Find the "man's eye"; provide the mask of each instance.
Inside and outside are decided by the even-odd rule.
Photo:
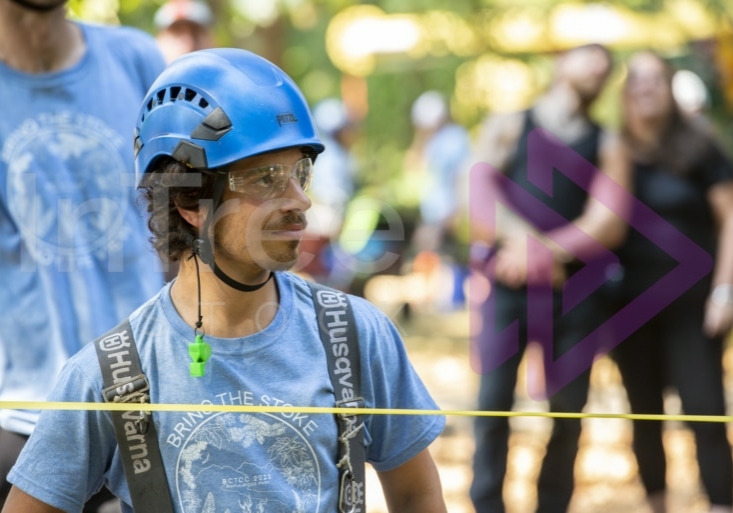
[[[262,187],[266,187],[270,186],[275,182],[274,178],[273,173],[271,169],[265,169],[251,176],[247,181],[251,185]]]

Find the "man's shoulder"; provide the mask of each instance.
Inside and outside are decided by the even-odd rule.
[[[83,27],[86,33],[98,40],[103,41],[114,45],[123,43],[127,44],[131,44],[136,47],[147,47],[156,45],[155,40],[150,34],[140,29],[133,27],[121,25],[105,25],[87,22],[78,23]],[[125,47],[115,48],[122,51]]]
[[[509,144],[514,142],[518,139],[525,124],[525,119],[527,118],[529,110],[518,110],[513,111],[499,112],[492,113],[485,118],[482,124],[480,140],[485,138],[495,139],[497,143],[504,144]]]
[[[97,24],[85,22],[80,23],[88,38],[91,48],[101,50],[106,58],[114,57],[120,60],[133,60],[137,62],[143,62],[148,61],[162,68],[163,62],[162,55],[153,36],[142,30],[137,28],[123,25],[115,26]]]
[[[374,318],[380,318],[385,316],[375,305],[364,298],[340,290],[315,283],[316,287],[321,288],[329,293],[341,294],[349,300],[355,315],[358,324],[363,316],[368,316]],[[308,298],[308,302],[312,304],[313,300],[310,283],[307,279],[299,275],[288,272],[286,275],[297,291],[301,293],[299,296],[303,299]]]
[[[156,318],[160,315],[160,310],[158,307],[161,294],[168,287],[165,287],[138,307],[126,317],[118,319],[117,324],[96,338],[93,343],[87,345],[92,346],[107,339],[111,340],[118,338],[123,334],[125,338],[130,336],[142,340],[146,337],[139,337],[133,334],[138,333],[142,330],[146,331],[150,331],[152,327],[160,325],[160,320]],[[129,326],[132,331],[132,334],[124,334],[123,331]],[[89,350],[86,346],[84,349]]]
[[[511,111],[490,113],[481,124],[480,130],[475,142],[474,151],[474,161],[481,162],[487,162],[497,169],[505,170],[513,155],[524,128],[527,111]]]
[[[507,130],[516,129],[517,126],[521,126],[527,114],[528,110],[514,110],[510,111],[494,112],[487,115],[484,119],[483,125],[490,127],[498,127]]]

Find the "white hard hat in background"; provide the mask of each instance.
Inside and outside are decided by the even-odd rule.
[[[345,107],[343,102],[336,98],[328,98],[318,103],[313,110],[313,114],[316,125],[319,131],[325,135],[333,135],[333,134],[349,125],[350,121]]]
[[[207,26],[213,22],[213,15],[211,9],[204,1],[198,0],[170,0],[161,6],[156,12],[154,18],[155,27],[160,30],[165,29],[177,21],[184,20]]]
[[[412,123],[417,128],[427,130],[435,129],[448,119],[448,107],[444,97],[439,91],[426,91],[418,97],[412,105],[411,114]]]
[[[706,86],[701,78],[695,73],[689,70],[677,70],[673,76],[672,84],[673,96],[680,106],[687,112],[698,112],[708,107],[709,99],[709,94]]]

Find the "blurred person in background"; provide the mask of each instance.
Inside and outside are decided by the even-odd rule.
[[[156,11],[154,18],[154,23],[157,31],[156,37],[159,47],[168,63],[180,56],[196,50],[212,48],[214,44],[211,28],[214,20],[210,7],[202,0],[169,0]]]
[[[695,284],[615,349],[613,354],[621,372],[633,413],[664,414],[664,394],[667,387],[673,387],[679,394],[683,412],[690,415],[726,415],[722,363],[724,339],[733,325],[733,166],[711,134],[709,126],[689,117],[699,113],[684,113],[674,98],[672,86],[673,69],[658,55],[646,51],[630,56],[622,100],[623,116],[622,134],[633,155],[635,196],[660,216],[649,229],[659,234],[670,230],[670,225],[714,257],[713,272]],[[733,465],[725,424],[696,422],[689,425],[694,433],[701,478],[711,504],[711,512],[730,513],[733,500]],[[624,270],[619,299],[623,305],[641,294],[676,266],[677,262],[636,231],[631,229],[627,242],[619,252]],[[642,480],[654,513],[665,513],[666,463],[662,437],[663,422],[635,421],[633,444]],[[632,211],[633,219],[642,216],[638,209]]]
[[[467,129],[451,120],[448,102],[441,92],[431,90],[423,93],[412,103],[411,120],[414,131],[414,138],[406,156],[406,167],[419,170],[422,189],[419,201],[419,218],[412,242],[412,251],[416,254],[412,264],[416,272],[422,267],[430,267],[425,272],[435,271],[435,265],[447,268],[452,279],[449,287],[440,287],[447,290],[449,296],[435,299],[445,308],[460,307],[463,303],[463,278],[467,275],[464,254],[459,248],[461,243],[458,233],[459,193],[458,187],[461,182],[461,174],[471,156],[471,141]],[[435,262],[427,266],[421,264],[428,262]]]
[[[70,21],[66,16],[66,0],[0,0],[0,96],[4,99],[0,127],[0,273],[4,277],[0,305],[6,318],[0,340],[0,401],[44,401],[61,367],[83,344],[112,328],[120,317],[129,314],[163,283],[160,262],[147,244],[144,219],[135,202],[133,149],[129,139],[135,124],[135,113],[128,106],[140,103],[164,63],[152,36],[128,27],[106,27]],[[36,423],[39,411],[0,410],[0,505],[4,502],[10,487],[5,478]],[[83,511],[94,511],[108,495],[100,494]]]
[[[625,234],[625,223],[615,214],[622,205],[610,210],[597,201],[601,174],[623,187],[628,187],[630,165],[619,137],[604,131],[590,119],[589,109],[601,92],[612,69],[612,58],[606,47],[591,44],[567,50],[557,58],[553,80],[548,90],[526,111],[494,115],[488,118],[478,139],[474,162],[486,162],[565,219],[560,225],[551,219],[538,219],[532,207],[502,187],[490,174],[477,174],[478,168],[472,169],[470,199],[473,264],[489,273],[491,292],[473,315],[481,315],[482,327],[476,338],[481,368],[478,408],[485,411],[508,411],[513,408],[518,369],[526,350],[537,346],[538,340],[528,340],[527,324],[528,310],[527,287],[539,279],[541,283],[553,283],[550,312],[554,326],[551,340],[542,342],[545,347],[554,347],[554,355],[544,355],[546,361],[569,350],[602,322],[607,315],[600,295],[591,295],[568,312],[563,312],[561,288],[566,279],[583,266],[576,258],[592,249],[580,246],[569,249],[553,243],[567,227],[578,228],[601,245],[610,248],[620,244]],[[469,493],[478,513],[503,513],[505,509],[502,494],[506,471],[510,428],[507,417],[486,417],[475,418],[474,478]],[[538,511],[542,513],[563,513],[567,511],[574,488],[574,468],[581,426],[579,419],[555,419],[538,480]],[[562,151],[562,146],[569,147],[586,162],[597,168],[589,178],[591,194],[562,174],[553,171],[551,197],[532,184],[528,175],[528,142],[530,136],[538,137]],[[580,412],[586,403],[590,372],[589,368],[547,398],[552,412]],[[499,333],[516,320],[519,324],[518,351],[504,361],[497,361]],[[552,251],[552,261],[539,270],[528,266],[528,234],[541,241]],[[514,212],[499,208],[495,221],[490,211],[497,206],[491,198],[500,197],[513,206]],[[542,376],[542,363],[534,359],[535,366],[527,371]]]
[[[301,255],[303,267],[300,269],[317,281],[343,290],[348,288],[353,272],[345,267],[349,259],[344,255],[339,256],[340,250],[338,242],[348,205],[355,193],[357,186],[358,163],[352,153],[352,148],[358,134],[358,124],[351,116],[344,102],[337,98],[326,98],[314,106],[313,114],[316,126],[326,148],[318,157],[309,195],[312,201],[312,206],[308,214],[309,221],[307,235],[303,241]]]

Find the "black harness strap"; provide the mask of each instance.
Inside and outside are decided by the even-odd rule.
[[[352,307],[345,293],[310,282],[317,318],[320,337],[325,349],[329,374],[333,385],[336,398],[336,406],[347,409],[364,407],[364,402],[361,392],[361,374],[359,346],[355,320]],[[337,414],[339,447],[337,466],[339,470],[339,513],[365,513],[365,467],[364,426],[362,416],[349,413]]]
[[[174,512],[154,424],[150,412],[132,409],[128,411],[112,411],[111,414],[133,506],[135,513],[170,513]],[[142,371],[138,353],[128,319],[114,329],[98,339],[94,342],[104,381],[103,398],[104,402],[119,402],[143,405],[150,402],[149,384]]]
[[[112,411],[111,414],[135,513],[173,513],[173,509],[155,428],[150,412],[134,410],[127,411]],[[336,398],[336,406],[344,409],[365,407],[361,394],[361,373],[358,337],[352,308],[347,296],[342,292],[310,282],[320,335],[326,353],[328,369]],[[120,325],[94,342],[104,381],[103,398],[105,402],[121,402],[144,405],[149,402],[149,384],[142,371],[136,346],[129,321],[125,320]],[[339,513],[365,513],[365,469],[364,424],[361,416],[346,412],[337,415],[338,431]]]

